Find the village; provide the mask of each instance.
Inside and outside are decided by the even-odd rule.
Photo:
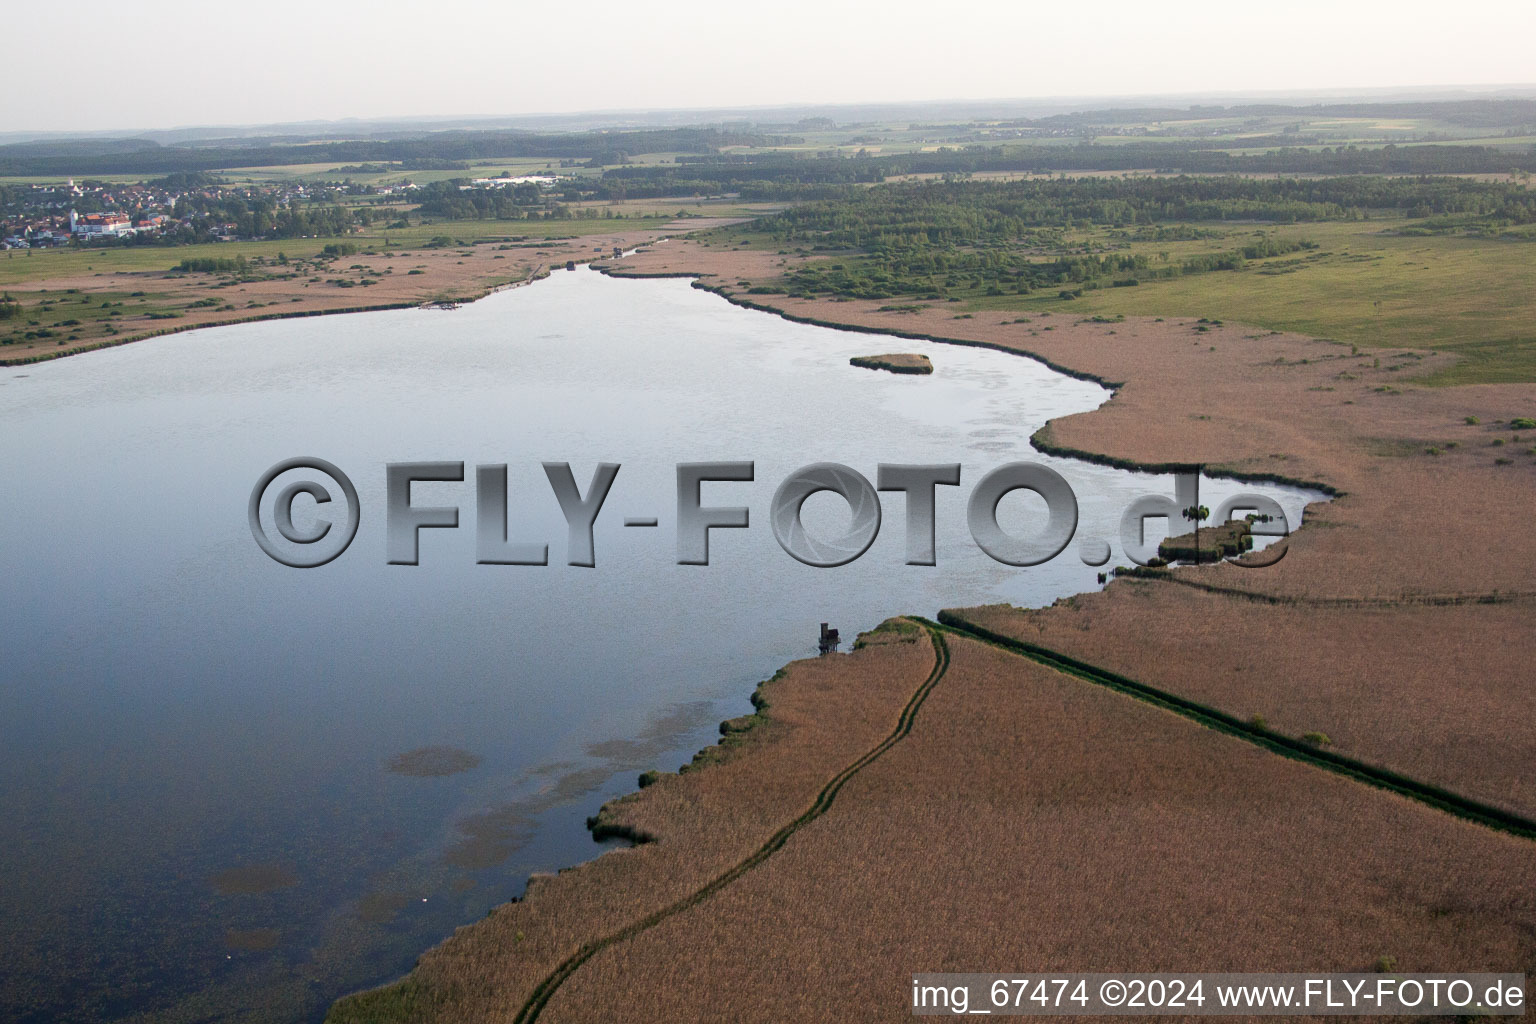
[[[204,173],[181,173],[146,182],[124,184],[72,178],[62,184],[0,185],[0,250],[46,249],[72,245],[177,244],[238,241],[265,238],[334,236],[370,224],[378,211],[374,204],[398,205],[403,198],[411,206],[425,193],[411,180],[369,186],[348,180],[232,185]],[[504,175],[455,180],[448,183],[453,193],[478,192],[490,194],[516,187],[533,190],[518,201],[540,203],[539,197],[562,180],[554,175]]]
[[[290,182],[268,185],[230,186],[204,174],[178,174],[154,181],[128,184],[69,179],[66,183],[0,186],[0,250],[44,249],[72,245],[181,244],[338,233],[334,222],[305,231],[308,218],[284,219],[285,212],[331,207],[349,227],[356,215],[336,207],[346,197],[382,197],[416,188],[411,182],[378,188],[346,182]]]

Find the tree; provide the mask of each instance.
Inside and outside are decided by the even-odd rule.
[[[1183,509],[1181,515],[1186,520],[1194,523],[1194,533],[1195,561],[1198,566],[1201,560],[1201,554],[1199,532],[1199,524],[1210,517],[1210,511],[1208,507],[1203,505],[1196,505]]]

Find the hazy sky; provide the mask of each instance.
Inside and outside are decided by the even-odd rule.
[[[843,0],[549,2],[266,0],[251,4],[132,0],[74,0],[67,4],[7,4],[4,80],[0,88],[0,130],[149,128],[403,115],[484,115],[610,109],[1374,87],[1536,82],[1536,1],[1427,3],[1398,0],[1283,0],[1170,0],[847,2]]]

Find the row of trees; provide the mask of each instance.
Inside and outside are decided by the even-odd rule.
[[[1053,173],[1149,170],[1196,175],[1315,174],[1332,176],[1484,174],[1536,171],[1536,148],[1504,149],[1483,146],[1445,145],[1323,148],[1283,147],[1261,153],[1235,154],[1209,147],[1208,143],[1134,143],[1121,145],[1046,145],[978,146],[882,156],[742,154],[696,159],[679,159],[676,163],[609,167],[599,180],[585,185],[587,198],[740,195],[743,199],[768,201],[832,198],[854,187],[910,175],[967,176],[982,172]]]
[[[1186,222],[1237,220],[1290,223],[1362,218],[1388,211],[1414,217],[1462,215],[1508,225],[1536,224],[1536,192],[1506,183],[1447,178],[1350,177],[1322,179],[1263,179],[1183,176],[1166,178],[1095,178],[981,182],[902,183],[850,191],[836,200],[805,203],[759,222],[758,228],[782,244],[833,244],[854,247],[949,246],[1030,239],[1039,229],[1097,225],[1146,230],[1161,224],[1176,224],[1180,233],[1199,232]]]
[[[665,152],[708,153],[727,146],[761,146],[792,141],[760,134],[699,127],[607,132],[540,133],[523,131],[458,131],[424,132],[401,138],[319,142],[297,144],[272,141],[235,146],[161,146],[148,140],[92,140],[86,143],[35,142],[0,147],[0,175],[160,174],[326,161],[351,164],[406,162],[418,166],[437,166],[449,162],[525,157],[576,158],[618,163],[620,153],[636,154]]]

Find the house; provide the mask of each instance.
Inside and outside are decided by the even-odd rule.
[[[88,214],[82,217],[73,208],[70,212],[70,230],[72,234],[85,239],[108,237],[118,237],[132,232],[133,228],[130,220],[127,216],[117,213]]]

